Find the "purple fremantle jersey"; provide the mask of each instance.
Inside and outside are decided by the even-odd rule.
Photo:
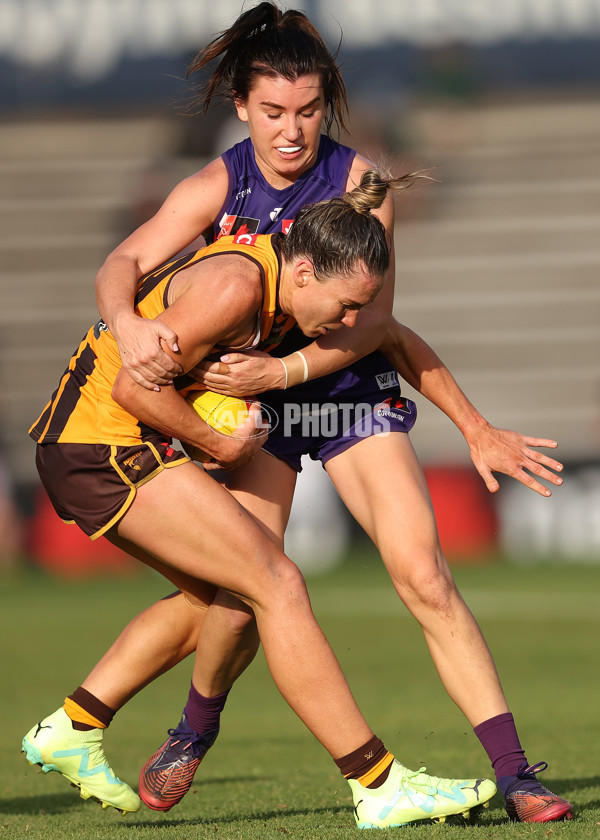
[[[253,146],[249,138],[231,148],[222,156],[229,175],[229,193],[213,226],[214,237],[243,233],[268,234],[278,232],[287,232],[295,216],[302,206],[333,197],[345,192],[350,169],[356,153],[322,134],[316,163],[293,184],[281,190],[270,187],[256,164]]]
[[[342,370],[284,391],[272,391],[257,397],[277,415],[278,422],[264,448],[289,463],[295,470],[300,470],[300,455],[307,454],[324,462],[364,437],[387,430],[409,431],[415,421],[416,409],[413,402],[400,396],[398,376],[389,361],[377,351]],[[356,152],[322,134],[316,163],[293,184],[281,190],[271,187],[257,167],[252,142],[247,139],[235,145],[221,156],[229,174],[228,195],[213,225],[213,239],[224,235],[287,232],[301,206],[344,194],[349,174]],[[294,327],[273,354],[286,355],[313,342]],[[372,420],[365,420],[365,411],[352,411],[358,407],[371,406]],[[300,405],[313,407],[309,412],[297,410]],[[377,415],[382,422],[371,422]]]

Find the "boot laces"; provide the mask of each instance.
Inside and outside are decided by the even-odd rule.
[[[401,788],[406,791],[415,790],[424,794],[431,795],[433,789],[437,792],[438,786],[434,783],[438,780],[434,777],[428,775],[426,779],[417,779],[421,774],[425,774],[426,768],[424,766],[415,771],[413,771],[407,768],[402,777]]]
[[[507,794],[511,794],[520,791],[529,793],[548,794],[549,792],[537,779],[536,774],[542,772],[547,769],[548,765],[546,761],[542,761],[532,765],[522,765],[518,770],[515,781],[509,787]]]
[[[177,728],[168,730],[168,734],[172,739],[169,744],[169,750],[179,746],[178,752],[181,750],[191,750],[192,754],[197,758],[202,758],[206,752],[214,742],[218,733],[218,729],[205,733],[199,733],[191,729]]]

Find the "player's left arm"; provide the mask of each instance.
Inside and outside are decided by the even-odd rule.
[[[385,276],[383,285],[374,301],[360,310],[355,325],[350,329],[344,327],[319,338],[302,350],[303,358],[295,352],[283,358],[287,371],[287,387],[303,381],[312,380],[341,369],[364,357],[378,348],[381,338],[391,317],[394,298],[395,255],[394,248],[394,199],[389,191],[381,207],[371,212],[380,219],[386,229],[390,254],[389,267]],[[359,184],[362,173],[373,166],[363,158],[356,156],[348,181],[347,192]],[[278,385],[270,387],[286,387],[281,377],[286,375],[280,361],[273,366],[278,377]]]
[[[540,478],[558,486],[563,483],[563,479],[555,473],[562,471],[564,465],[534,448],[541,447],[553,449],[558,445],[556,441],[531,437],[512,430],[500,429],[491,425],[473,405],[461,389],[448,369],[429,345],[408,327],[392,319],[380,349],[404,379],[414,388],[448,416],[461,432],[467,443],[472,461],[491,493],[496,492],[500,488],[494,472],[506,474],[543,496],[551,496],[551,491],[536,479]]]
[[[295,352],[284,358],[288,373],[288,387],[306,379],[311,380],[341,369],[376,350],[381,342],[381,337],[392,315],[394,296],[395,257],[394,246],[394,231],[395,217],[393,191],[389,190],[380,208],[372,211],[380,220],[385,227],[390,255],[389,266],[385,276],[383,285],[374,301],[360,310],[355,324],[351,329],[344,327],[319,338],[301,351],[307,364]],[[347,193],[358,186],[364,172],[375,167],[373,163],[356,154],[350,171],[346,187]],[[278,361],[279,367],[277,373],[280,378],[283,371],[282,365]],[[283,387],[280,381],[279,387]]]

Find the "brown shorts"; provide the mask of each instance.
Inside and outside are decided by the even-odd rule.
[[[143,441],[134,446],[123,446],[99,444],[61,443],[37,444],[36,465],[42,482],[55,509],[61,519],[76,524],[93,540],[102,535],[124,515],[133,501],[137,488],[166,468],[177,466],[190,460],[184,453],[172,447],[172,442],[158,435],[145,437]]]

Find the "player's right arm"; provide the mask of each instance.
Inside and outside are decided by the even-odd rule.
[[[180,366],[161,346],[161,341],[176,352],[178,336],[161,319],[149,320],[141,318],[134,313],[134,299],[138,280],[188,246],[212,224],[224,202],[228,186],[228,176],[223,160],[219,157],[198,172],[179,183],[171,192],[155,215],[136,230],[109,254],[96,277],[96,296],[99,312],[115,338],[125,371],[139,384],[152,390],[171,382],[173,377],[182,371]]]
[[[200,261],[177,274],[169,290],[169,307],[154,319],[170,328],[180,339],[178,352],[166,346],[165,351],[187,373],[218,344],[249,340],[256,332],[256,315],[260,310],[263,293],[261,274],[253,263],[240,257],[221,255],[208,263]],[[233,469],[250,459],[263,443],[254,435],[259,408],[251,409],[247,421],[231,436],[215,434],[187,403],[175,388],[164,388],[155,393],[137,383],[121,369],[115,379],[112,390],[113,399],[134,417],[146,425],[168,436],[201,448],[223,467]]]

